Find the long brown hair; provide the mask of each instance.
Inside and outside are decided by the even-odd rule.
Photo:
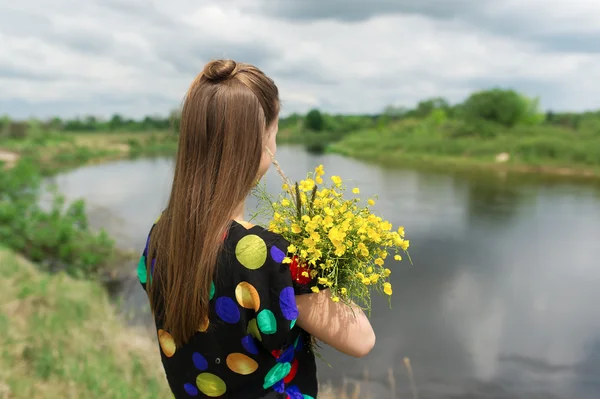
[[[254,66],[227,60],[219,60],[208,63],[189,88],[182,108],[177,156],[171,193],[167,206],[152,232],[148,250],[147,272],[150,277],[147,291],[153,313],[163,319],[164,329],[172,335],[177,346],[181,346],[193,336],[207,320],[209,309],[209,295],[216,268],[223,237],[230,225],[234,212],[249,194],[257,178],[264,145],[264,137],[268,128],[277,121],[280,106],[278,90],[274,82]],[[154,257],[156,261],[153,273],[150,262]]]

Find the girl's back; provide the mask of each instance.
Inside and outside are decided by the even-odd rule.
[[[309,292],[306,287],[294,284],[288,266],[281,263],[286,254],[288,243],[279,236],[258,226],[232,221],[231,226],[225,237],[209,298],[210,304],[208,317],[191,340],[181,347],[176,346],[170,334],[164,330],[164,322],[160,316],[155,318],[157,332],[162,360],[171,389],[176,397],[262,398],[272,391],[283,393],[291,398],[315,398],[317,391],[316,368],[314,356],[308,349],[308,334],[295,325],[298,314],[294,295]],[[141,283],[146,288],[144,274],[145,268],[141,268]],[[146,265],[147,247],[144,252],[142,264]]]

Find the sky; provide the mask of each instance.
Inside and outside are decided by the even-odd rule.
[[[531,97],[540,97],[542,108],[563,111],[600,109],[600,0],[343,0],[51,0],[0,0],[0,112],[17,118],[58,116],[67,117],[94,115],[105,118],[115,113],[136,118],[148,115],[165,115],[179,106],[190,83],[210,59],[225,58],[254,64],[275,80],[280,90],[284,115],[316,108],[333,113],[378,113],[388,105],[412,107],[420,100],[441,96],[456,104],[475,91],[493,87],[514,88]]]

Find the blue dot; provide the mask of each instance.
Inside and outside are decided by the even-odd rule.
[[[208,362],[200,353],[196,352],[192,355],[192,359],[195,366],[199,371],[205,371],[208,367]]]
[[[242,339],[242,345],[247,352],[254,355],[258,355],[259,351],[255,338],[252,335],[248,335],[243,338]]]
[[[197,388],[193,385],[189,383],[185,383],[187,384],[184,384],[184,388],[187,394],[191,396],[197,396],[199,393]]]
[[[224,321],[231,324],[234,324],[238,322],[240,318],[240,313],[239,309],[237,305],[231,298],[227,297],[219,297],[216,301],[215,308],[217,315]]]
[[[276,262],[279,263],[281,263],[285,257],[286,256],[285,253],[275,246],[272,246],[270,251],[272,259]]]

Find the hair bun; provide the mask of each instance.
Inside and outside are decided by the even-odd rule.
[[[238,66],[236,62],[232,60],[215,60],[208,63],[205,67],[203,73],[207,80],[215,82],[223,81],[234,77],[237,72]]]

